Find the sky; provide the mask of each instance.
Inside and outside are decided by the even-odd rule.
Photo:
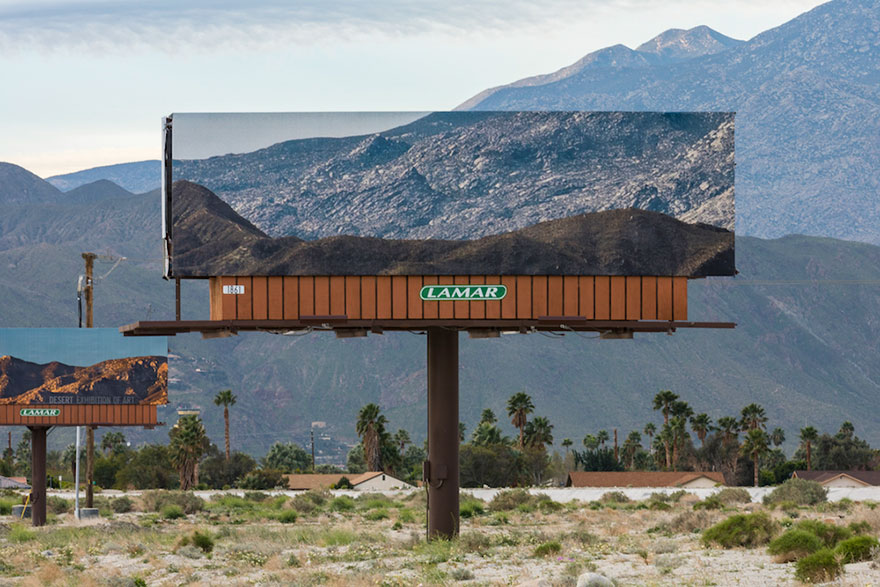
[[[157,0],[0,0],[0,71],[4,72],[0,100],[0,160],[21,165],[43,178],[102,165],[158,158],[160,154],[160,119],[171,112],[406,111],[450,110],[483,89],[562,68],[590,52],[619,42],[633,48],[665,30],[707,25],[733,38],[748,39],[821,4],[814,0],[542,0],[371,0]]]
[[[1,328],[0,333],[0,356],[9,355],[27,361],[40,364],[45,364],[56,361],[73,366],[90,366],[109,359],[145,356],[167,356],[167,337],[125,337],[115,328]]]

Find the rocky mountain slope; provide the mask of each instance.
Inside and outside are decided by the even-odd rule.
[[[308,240],[338,235],[417,239],[471,239],[514,231],[541,222],[607,209],[638,208],[660,212],[688,221],[733,228],[734,120],[729,114],[595,113],[567,112],[479,113],[434,113],[407,125],[371,136],[293,140],[251,153],[175,162],[174,176],[210,188],[242,216],[272,237],[291,236]]]
[[[461,106],[480,110],[556,110],[560,109],[662,111],[721,110],[737,112],[737,233],[770,237],[796,232],[880,243],[880,198],[876,198],[880,168],[880,62],[880,0],[834,0],[741,44],[731,44],[722,50],[674,62],[651,60],[640,46],[638,52],[618,45],[595,53],[561,73],[536,83],[515,83],[479,94]],[[648,47],[684,48],[682,39],[669,45],[658,39]]]
[[[107,360],[87,367],[72,366],[57,362],[38,364],[7,355],[0,357],[0,404],[76,404],[99,403],[134,404],[161,404],[167,401],[168,364],[165,357],[149,356]]]
[[[143,193],[159,188],[160,163],[157,159],[145,161],[117,164],[92,168],[71,173],[58,175],[47,178],[48,182],[60,190],[66,192],[87,184],[104,179],[112,182],[132,193]]]
[[[735,272],[733,232],[703,224],[688,224],[661,213],[634,209],[608,210],[538,223],[516,231],[470,240],[409,240],[335,235],[309,242],[292,237],[269,238],[233,211],[226,203],[203,186],[182,180],[174,183],[174,274],[181,276],[252,275],[462,275],[474,274],[631,275],[731,275]]]

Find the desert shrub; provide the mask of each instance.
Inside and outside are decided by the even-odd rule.
[[[557,554],[561,551],[561,544],[557,541],[549,541],[543,543],[534,549],[534,557],[544,557]]]
[[[317,490],[313,489],[295,496],[292,500],[292,507],[301,513],[308,514],[319,509],[332,497],[328,490]]]
[[[207,532],[200,532],[197,530],[193,532],[191,539],[192,545],[200,549],[206,554],[212,552],[215,544],[213,536]]]
[[[185,514],[190,514],[195,513],[204,509],[205,503],[201,498],[190,492],[172,491],[166,491],[159,490],[155,491],[148,491],[142,495],[142,500],[147,511],[161,512],[165,506],[171,504],[179,506]]]
[[[450,573],[451,578],[457,581],[468,581],[474,579],[475,575],[471,570],[464,568],[454,568]]]
[[[751,502],[751,495],[746,489],[739,487],[728,487],[723,489],[713,496],[725,505],[731,505]]]
[[[416,518],[413,510],[407,509],[401,509],[398,514],[397,521],[404,523],[414,523]]]
[[[849,528],[826,523],[816,520],[804,520],[797,523],[795,528],[812,533],[820,539],[825,547],[833,548],[841,541],[850,538],[852,534]]]
[[[764,505],[773,505],[782,502],[793,502],[799,505],[813,505],[827,501],[827,489],[817,482],[798,478],[793,478],[787,480],[764,497]]]
[[[117,513],[125,513],[130,512],[133,508],[133,501],[129,497],[125,496],[121,496],[110,501],[110,506],[113,511]]]
[[[706,498],[706,499],[696,503],[693,505],[693,509],[696,510],[704,509],[707,510],[719,510],[723,508],[724,504],[717,496],[713,495]]]
[[[858,522],[853,522],[848,525],[848,528],[854,536],[870,534],[872,532],[872,528],[869,522],[863,520]]]
[[[12,506],[20,504],[18,499],[0,499],[0,515],[11,515]]]
[[[675,533],[691,533],[704,530],[712,524],[713,517],[704,511],[685,511],[680,514],[671,520],[660,529],[665,530]]]
[[[561,510],[565,507],[564,505],[551,499],[541,499],[537,504],[537,508],[543,513],[547,514],[557,512]]]
[[[801,581],[807,583],[816,583],[832,581],[841,574],[843,570],[843,566],[837,558],[832,550],[826,548],[818,551],[801,559],[797,563],[795,573],[796,578]]]
[[[161,512],[162,517],[165,519],[171,520],[183,518],[185,515],[183,509],[178,505],[170,503],[162,507]]]
[[[384,508],[370,509],[364,516],[365,519],[371,521],[376,521],[389,518],[388,510]]]
[[[511,489],[498,492],[489,504],[489,508],[491,512],[504,511],[508,511],[516,509],[523,505],[531,505],[536,501],[530,493],[524,489]]]
[[[599,500],[600,503],[607,504],[611,503],[616,504],[630,503],[631,501],[623,492],[617,491],[613,491],[611,492],[607,492],[602,495]]]
[[[492,545],[492,539],[487,535],[480,532],[469,532],[459,536],[459,549],[464,552],[473,553],[485,553]]]
[[[289,509],[285,510],[278,515],[278,521],[284,524],[296,523],[298,516],[296,510]]]
[[[262,491],[245,491],[243,497],[246,500],[259,503],[266,501],[270,496],[270,495]]]
[[[876,538],[869,536],[857,536],[841,541],[834,550],[835,554],[840,557],[842,563],[846,564],[868,560],[872,559],[872,551],[880,547],[880,543]]]
[[[350,497],[342,495],[344,496],[338,496],[332,499],[329,506],[331,511],[340,512],[347,512],[355,510],[355,501]]]
[[[472,498],[463,498],[460,503],[460,518],[471,518],[485,513],[484,503],[480,500]]]
[[[55,514],[60,514],[69,512],[72,507],[69,501],[57,496],[48,496],[46,505],[49,512]]]
[[[285,482],[282,471],[275,469],[268,468],[264,469],[259,469],[251,471],[239,482],[240,488],[252,490],[266,490],[275,488],[285,486]]]
[[[750,514],[741,514],[735,515],[705,530],[702,540],[707,545],[716,544],[725,548],[744,547],[754,547],[767,544],[780,527],[763,511]]]
[[[769,543],[768,552],[776,557],[776,561],[782,563],[795,561],[815,552],[823,548],[824,544],[820,538],[810,532],[799,529],[791,529]]]

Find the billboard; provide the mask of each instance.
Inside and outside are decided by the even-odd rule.
[[[164,228],[167,276],[187,278],[226,276],[329,276],[572,275],[697,277],[734,274],[734,113],[570,112],[397,112],[241,114],[175,114],[165,119]]]
[[[151,406],[167,404],[168,360],[167,337],[129,338],[112,328],[5,328],[0,330],[0,405],[37,406],[41,408],[22,408],[20,416],[59,416],[64,406],[106,405]]]

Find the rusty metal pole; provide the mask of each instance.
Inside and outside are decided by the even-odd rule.
[[[427,539],[451,539],[459,534],[459,370],[458,366],[459,350],[458,332],[439,328],[429,328],[427,336],[428,454],[425,479],[428,489],[428,513]]]
[[[94,426],[86,426],[86,508],[94,508],[94,499],[93,483],[94,461]],[[93,328],[93,276],[94,262],[97,255],[94,253],[82,253],[82,256],[85,261],[85,266],[86,282],[85,287],[86,317],[86,328]]]
[[[46,474],[47,468],[46,460],[47,454],[47,427],[29,427],[31,434],[31,471],[32,475],[31,486],[31,514],[33,526],[45,526],[47,515],[47,506],[46,502],[47,490],[47,478]]]

